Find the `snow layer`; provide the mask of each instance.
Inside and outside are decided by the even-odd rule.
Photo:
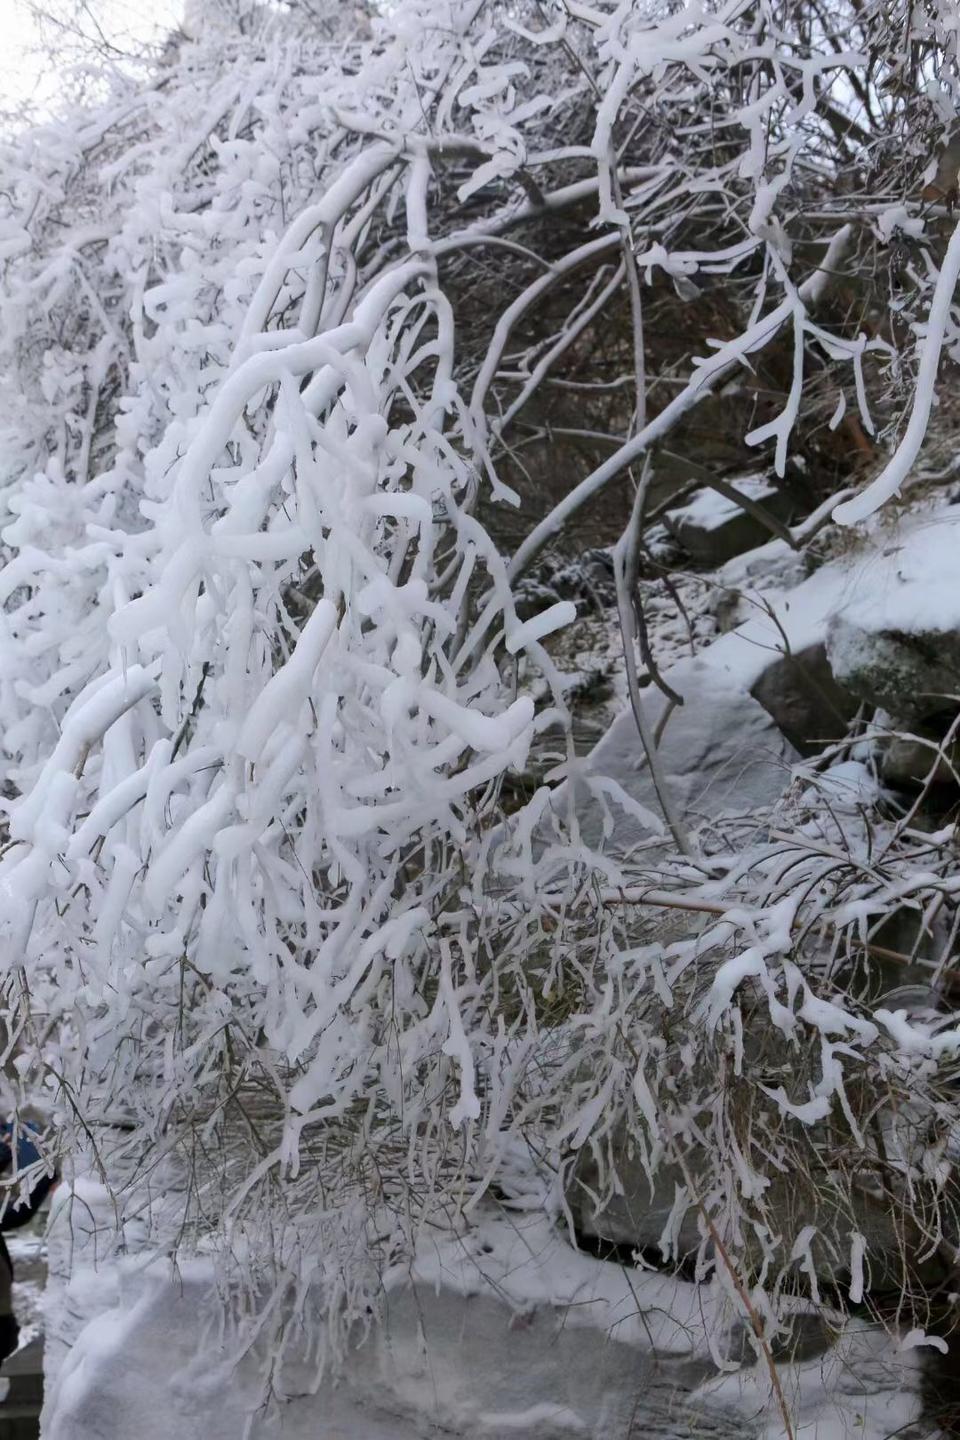
[[[770,602],[770,614],[762,610],[736,631],[722,637],[701,656],[705,664],[726,676],[731,687],[749,691],[772,659],[783,654],[786,643],[794,655],[824,641],[830,622],[836,617],[867,631],[948,632],[960,629],[960,587],[957,583],[957,557],[960,544],[960,508],[942,506],[905,517],[898,525],[871,537],[870,543],[821,567],[806,581]]]
[[[850,566],[856,580],[843,604],[844,619],[866,630],[901,630],[909,633],[954,631],[960,628],[960,586],[957,582],[960,551],[960,507],[948,506],[914,516],[889,537],[889,543],[869,549]]]
[[[716,1300],[713,1291],[664,1276],[625,1269],[576,1253],[544,1217],[488,1213],[470,1230],[435,1234],[424,1241],[411,1269],[387,1277],[385,1324],[365,1337],[348,1357],[341,1383],[316,1385],[309,1357],[292,1355],[280,1373],[281,1406],[257,1409],[264,1356],[253,1352],[238,1363],[229,1335],[207,1324],[211,1271],[200,1262],[177,1270],[129,1259],[71,1278],[64,1297],[86,1304],[90,1316],[48,1388],[43,1440],[168,1440],[234,1440],[244,1434],[259,1440],[317,1440],[411,1440],[436,1434],[562,1440],[573,1435],[603,1440],[678,1440],[701,1432],[717,1440],[781,1440],[784,1431],[765,1368],[749,1365],[719,1377],[702,1338]],[[783,1372],[798,1437],[808,1440],[877,1440],[917,1417],[919,1361],[878,1330],[851,1324],[827,1356]],[[90,1186],[84,1197],[94,1213],[99,1203]]]
[[[744,512],[736,502],[711,488],[697,490],[685,505],[669,512],[669,520],[674,529],[688,524],[700,530],[709,531],[718,529]],[[762,503],[778,493],[776,486],[770,483],[766,476],[742,476],[730,482],[732,487],[750,499]]]
[[[647,691],[644,700],[652,726],[663,726],[659,754],[674,800],[688,819],[694,821],[723,816],[753,817],[777,801],[789,781],[796,755],[760,705],[731,682],[724,670],[709,662],[715,645],[693,659],[683,661],[668,672],[669,683],[684,697],[684,704],[667,715],[668,703],[660,691]],[[631,710],[622,713],[592,752],[575,784],[582,831],[587,842],[620,854],[649,839],[659,825],[657,800]],[[621,794],[605,783],[609,778],[621,788]]]

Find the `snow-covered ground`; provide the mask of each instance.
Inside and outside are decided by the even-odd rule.
[[[489,1208],[470,1226],[425,1237],[410,1269],[385,1277],[385,1319],[348,1354],[338,1384],[320,1383],[310,1357],[293,1345],[275,1377],[275,1404],[258,1405],[270,1355],[256,1349],[239,1359],[228,1334],[212,1323],[212,1272],[199,1261],[174,1269],[168,1263],[127,1256],[96,1271],[77,1263],[71,1278],[54,1272],[48,1308],[79,1321],[68,1352],[53,1346],[43,1430],[44,1440],[167,1440],[232,1440],[246,1433],[257,1440],[407,1440],[438,1435],[549,1440],[580,1436],[595,1440],[786,1439],[780,1403],[765,1363],[757,1363],[738,1332],[729,1333],[720,1370],[704,1336],[719,1321],[719,1293],[669,1276],[626,1268],[576,1252],[546,1218]],[[904,1347],[881,1329],[856,1321],[845,1324],[823,1355],[777,1370],[798,1440],[884,1440],[894,1432],[906,1436],[920,1411],[918,1350]],[[83,1201],[89,1215],[99,1206],[95,1190],[87,1185]],[[64,1259],[54,1242],[55,1266]]]

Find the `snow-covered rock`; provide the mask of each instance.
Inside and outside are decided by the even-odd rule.
[[[908,723],[955,708],[960,689],[960,586],[957,582],[957,556],[960,543],[960,512],[953,506],[925,516],[886,546],[879,546],[859,561],[856,587],[831,619],[826,643],[830,664],[838,682],[857,696],[888,711],[898,721]]]
[[[694,560],[710,566],[718,566],[733,557],[762,544],[770,532],[757,517],[743,509],[732,499],[710,488],[695,491],[685,506],[666,512],[665,523],[672,536]],[[773,484],[766,475],[739,477],[729,482],[734,489],[760,505],[777,519],[789,517],[793,503],[790,492]]]
[[[387,1276],[384,1324],[365,1331],[347,1356],[339,1382],[318,1381],[314,1360],[304,1347],[290,1350],[273,1372],[275,1404],[261,1405],[270,1356],[267,1346],[242,1353],[229,1329],[213,1321],[211,1271],[199,1262],[174,1270],[167,1262],[120,1261],[100,1275],[111,1301],[79,1333],[47,1395],[43,1440],[238,1440],[422,1440],[439,1434],[473,1440],[571,1440],[679,1440],[708,1435],[714,1440],[781,1440],[786,1431],[766,1364],[758,1364],[736,1321],[730,1328],[727,1354],[739,1349],[744,1362],[731,1373],[719,1374],[704,1337],[724,1302],[716,1289],[595,1260],[572,1249],[544,1217],[488,1214],[469,1230],[431,1235],[410,1270]],[[788,1397],[794,1434],[809,1440],[880,1440],[889,1424],[909,1424],[919,1413],[920,1364],[915,1350],[902,1351],[883,1331],[851,1321],[829,1351],[781,1368],[781,1391]]]
[[[829,657],[834,674],[844,687],[868,702],[885,709],[899,721],[907,724],[950,708],[960,692],[960,631],[924,631],[875,625],[875,615],[864,618],[841,613],[832,623],[829,636]]]
[[[659,690],[650,685],[642,695],[651,726],[660,738],[660,756],[676,805],[691,826],[702,820],[756,816],[775,803],[788,786],[801,739],[837,735],[850,711],[850,699],[827,673],[824,648],[830,619],[851,598],[856,564],[847,556],[826,565],[798,585],[795,558],[785,542],[775,541],[723,567],[722,583],[742,593],[750,618],[699,651],[666,669],[664,678],[685,703],[673,709]],[[578,819],[588,844],[603,842],[608,852],[623,858],[637,845],[650,845],[663,820],[632,712],[626,708],[616,718],[574,777]],[[555,809],[566,805],[569,792],[563,787],[554,798]]]
[[[789,783],[796,753],[759,703],[727,681],[723,673],[699,657],[675,665],[668,673],[669,683],[684,697],[684,704],[673,708],[661,692],[651,687],[644,693],[644,704],[652,727],[659,732],[659,757],[676,804],[690,825],[721,818],[753,818],[774,804]],[[649,843],[662,824],[655,790],[631,709],[621,713],[585,762],[574,783],[580,827],[587,842],[623,858],[637,845]]]
[[[839,555],[800,583],[778,584],[778,567],[789,560],[788,546],[778,540],[724,566],[720,580],[741,594],[749,618],[701,651],[698,660],[715,678],[702,677],[701,689],[711,694],[721,681],[729,691],[748,693],[758,700],[795,747],[808,750],[813,742],[836,737],[859,700],[884,708],[899,724],[913,725],[925,716],[954,712],[960,689],[960,589],[956,576],[960,531],[960,507],[942,505],[903,519],[895,533],[883,532],[857,551]],[[682,692],[684,687],[672,668],[665,677]]]

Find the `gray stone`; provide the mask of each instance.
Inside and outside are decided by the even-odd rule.
[[[616,1192],[598,1203],[602,1185],[600,1168],[592,1148],[586,1145],[579,1151],[568,1185],[566,1198],[579,1236],[636,1250],[655,1263],[661,1258],[661,1240],[680,1190],[685,1188],[682,1170],[674,1164],[662,1163],[651,1184],[622,1127],[614,1142],[615,1161],[619,1183]],[[673,1259],[678,1263],[692,1260],[696,1255],[701,1239],[697,1208],[691,1202],[686,1210],[677,1236]]]
[[[821,1310],[798,1311],[786,1318],[782,1328],[768,1340],[768,1348],[773,1359],[781,1363],[803,1364],[826,1353],[833,1342],[834,1332]],[[731,1332],[727,1349],[727,1358],[748,1364],[756,1353],[756,1346],[746,1323],[737,1322]]]
[[[763,1196],[763,1218],[775,1237],[781,1265],[789,1265],[792,1243],[806,1225],[818,1226],[810,1247],[818,1280],[824,1285],[844,1287],[848,1282],[852,1233],[857,1230],[866,1240],[871,1290],[880,1293],[901,1288],[906,1262],[914,1281],[925,1285],[941,1284],[948,1274],[940,1256],[930,1254],[919,1230],[900,1207],[863,1189],[849,1202],[836,1191],[827,1168],[807,1174],[774,1175]],[[648,1259],[656,1260],[663,1233],[679,1191],[685,1189],[682,1169],[672,1164],[662,1164],[652,1188],[638,1156],[622,1130],[614,1141],[614,1158],[619,1184],[617,1193],[597,1204],[600,1180],[596,1159],[588,1146],[579,1153],[568,1185],[567,1198],[579,1235],[638,1250]],[[701,1241],[700,1213],[694,1198],[689,1198],[679,1226],[676,1253],[665,1260],[693,1264]],[[761,1267],[764,1258],[755,1234],[747,1233],[736,1260],[750,1272]],[[913,1262],[923,1254],[923,1264]]]
[[[943,739],[928,731],[926,735],[892,735],[881,743],[881,775],[886,782],[897,787],[913,788],[928,782],[937,786],[957,784],[957,777],[960,772],[960,745],[955,741],[938,754]]]
[[[841,738],[860,701],[835,679],[823,644],[816,644],[797,654],[784,654],[775,658],[752,687],[751,694],[761,704],[793,746],[803,755],[818,753],[828,741]]]
[[[899,723],[909,724],[954,708],[960,695],[960,632],[875,628],[842,612],[831,620],[827,637],[827,653],[835,681],[856,696],[886,710]]]

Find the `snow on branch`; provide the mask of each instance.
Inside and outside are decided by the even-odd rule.
[[[680,436],[692,411],[768,367],[785,375],[777,401],[737,437],[784,469],[834,386],[827,413],[865,437],[891,436],[902,315],[923,332],[911,420],[889,465],[833,511],[842,524],[866,518],[904,483],[928,431],[941,366],[955,354],[959,227],[941,257],[926,215],[882,223],[898,196],[867,194],[888,157],[893,189],[909,190],[911,159],[898,136],[907,61],[869,6],[792,7],[761,0],[669,6],[397,0],[360,37],[310,25],[295,7],[249,35],[192,34],[149,83],[105,75],[102,97],[23,133],[0,154],[3,568],[0,578],[0,745],[3,1022],[18,1050],[3,1102],[41,1107],[74,1157],[115,1173],[117,1212],[137,1213],[140,1179],[162,1160],[175,1168],[180,1240],[276,1257],[305,1215],[322,1216],[331,1307],[346,1328],[378,1290],[373,1270],[409,1255],[425,1218],[477,1204],[495,1183],[508,1193],[518,1145],[551,1170],[549,1205],[576,1151],[607,1155],[624,1124],[649,1177],[674,1160],[703,1178],[703,1248],[761,1234],[772,1265],[763,1166],[781,1172],[830,1125],[879,1165],[863,1086],[882,1082],[910,1099],[887,1150],[936,1110],[943,1069],[956,1058],[956,1029],[872,1007],[860,976],[877,916],[955,896],[945,847],[931,844],[894,894],[907,827],[892,828],[890,856],[874,861],[866,833],[807,818],[739,857],[689,841],[654,762],[666,827],[610,776],[589,783],[606,832],[612,807],[628,808],[653,838],[639,856],[615,857],[581,825],[571,715],[546,644],[577,617],[572,601],[519,612],[516,583],[591,502]],[[558,388],[630,396],[607,432],[575,427],[609,452],[595,463],[562,457],[564,479],[510,547],[493,533],[533,439],[562,467],[546,398]],[[895,233],[907,236],[911,290],[878,322],[857,278]],[[564,759],[522,802],[507,796],[549,727],[561,730]],[[956,79],[949,7],[932,3],[914,35]],[[687,358],[655,365],[647,312],[666,297]],[[823,525],[836,499],[818,493],[810,520],[785,533],[799,545]],[[689,917],[685,933],[665,938],[654,921],[663,909]],[[770,1032],[797,1064],[786,1079],[770,1060]]]

